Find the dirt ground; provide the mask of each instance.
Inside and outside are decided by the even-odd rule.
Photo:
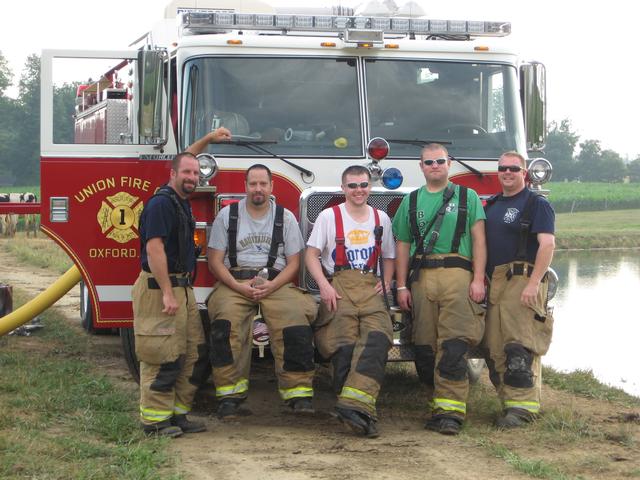
[[[315,415],[301,418],[292,415],[280,404],[272,368],[265,361],[255,363],[252,373],[249,399],[246,403],[247,414],[232,422],[221,422],[212,415],[215,406],[211,391],[199,392],[193,415],[207,423],[207,433],[187,435],[175,440],[170,447],[179,457],[180,470],[187,479],[292,480],[315,479],[329,480],[358,479],[515,479],[532,477],[518,471],[506,460],[495,455],[491,445],[502,445],[522,459],[543,462],[557,467],[562,474],[537,478],[578,478],[591,479],[640,478],[640,410],[575,396],[543,386],[544,409],[577,411],[594,435],[585,435],[574,441],[562,440],[549,442],[540,440],[540,429],[500,432],[488,426],[491,419],[470,416],[468,430],[457,437],[447,437],[424,430],[425,411],[419,408],[408,411],[389,406],[382,409],[379,427],[382,435],[377,439],[362,439],[343,428],[330,414],[335,398],[321,374],[314,402],[317,411]],[[0,281],[20,288],[34,295],[44,290],[58,276],[45,270],[20,265],[0,247]],[[104,368],[117,383],[135,390],[120,350],[120,339],[113,335],[92,335],[92,361]],[[76,286],[55,305],[79,328],[79,290]],[[402,403],[401,397],[388,402],[393,405]],[[486,373],[480,382],[488,383]]]

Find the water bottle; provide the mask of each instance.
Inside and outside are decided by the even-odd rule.
[[[257,286],[261,285],[266,281],[264,280],[268,280],[269,274],[269,270],[265,267],[259,271],[254,279],[253,283],[254,287]]]

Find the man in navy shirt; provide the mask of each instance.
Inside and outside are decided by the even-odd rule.
[[[201,432],[206,429],[204,423],[187,420],[186,415],[190,410],[195,393],[208,366],[205,338],[191,283],[191,273],[195,270],[196,258],[193,236],[195,226],[189,200],[199,182],[199,163],[195,155],[202,150],[201,145],[231,139],[230,132],[225,128],[219,128],[199,140],[186,151],[178,154],[172,162],[168,184],[163,186],[148,200],[140,217],[141,259],[141,271],[132,289],[136,353],[140,363],[140,417],[144,433],[175,437],[187,433]]]
[[[490,281],[488,308],[483,345],[488,352],[487,360],[491,378],[503,403],[503,413],[496,422],[497,427],[510,428],[523,426],[536,417],[540,409],[540,392],[539,387],[540,357],[547,352],[551,339],[553,319],[547,308],[547,271],[551,262],[555,245],[554,234],[554,211],[546,199],[526,188],[526,165],[524,157],[516,152],[507,152],[502,155],[498,163],[498,177],[503,192],[488,201],[486,207],[486,233],[488,254],[487,271]]]

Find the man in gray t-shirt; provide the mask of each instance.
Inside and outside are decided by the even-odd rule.
[[[296,413],[312,413],[312,382],[314,370],[311,322],[315,319],[317,307],[314,299],[291,283],[297,276],[304,243],[294,215],[270,201],[273,185],[270,171],[265,165],[255,164],[245,173],[245,186],[247,197],[234,206],[228,206],[221,210],[213,223],[208,248],[208,267],[218,281],[208,301],[208,309],[211,326],[213,377],[219,402],[217,414],[221,419],[236,417],[239,404],[247,398],[252,344],[251,328],[259,307],[269,332],[281,397]],[[256,275],[263,267],[268,267],[268,279]],[[273,239],[281,241],[277,249],[272,249]]]

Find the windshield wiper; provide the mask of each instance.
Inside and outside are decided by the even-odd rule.
[[[414,146],[423,147],[427,144],[436,143],[443,145],[450,145],[453,143],[449,141],[427,140],[419,140],[391,139],[387,139],[387,142],[392,143],[414,145]],[[479,177],[481,178],[485,175],[483,173],[462,160],[457,159],[451,155],[449,155],[449,158],[457,162]]]
[[[302,181],[305,183],[312,183],[315,179],[315,174],[309,170],[296,164],[285,158],[272,152],[264,147],[263,145],[270,144],[277,144],[277,141],[257,140],[245,140],[244,138],[240,139],[234,139],[224,142],[220,142],[223,144],[229,144],[243,146],[257,153],[270,155],[273,158],[277,158],[296,169],[300,172]]]

